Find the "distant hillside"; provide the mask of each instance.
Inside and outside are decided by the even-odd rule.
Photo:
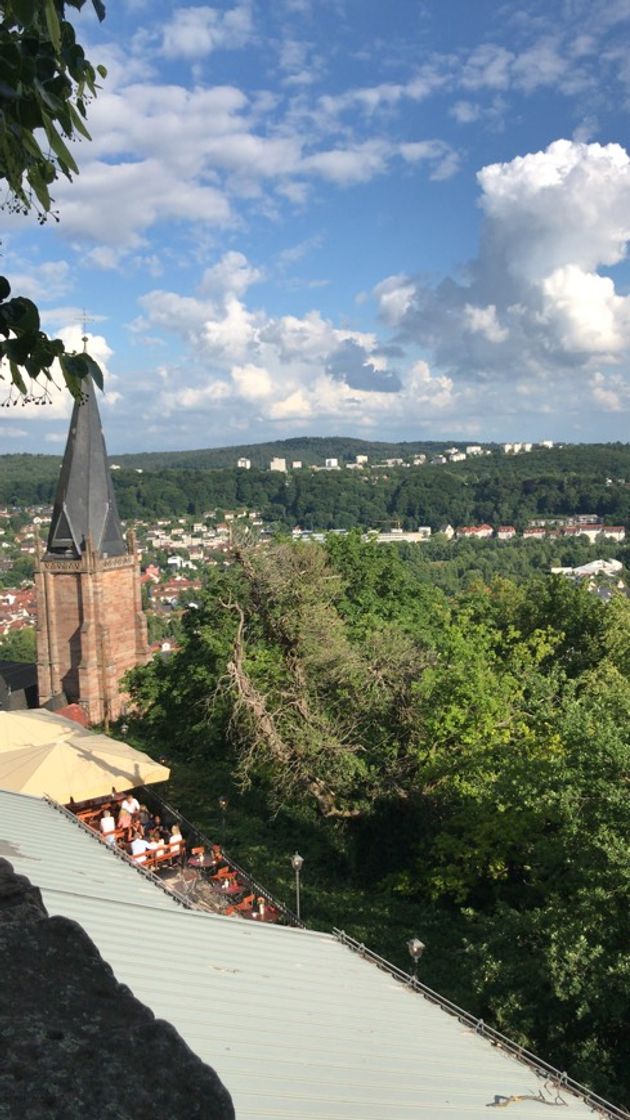
[[[452,441],[381,442],[334,436],[330,437],[298,437],[264,443],[177,452],[158,452],[130,454],[112,457],[112,461],[124,466],[149,470],[174,469],[205,469],[234,467],[240,457],[249,458],[253,467],[267,469],[273,456],[286,458],[289,463],[297,459],[307,466],[323,465],[325,458],[338,458],[340,462],[353,461],[357,454],[367,454],[372,462],[389,458],[406,458],[419,453],[435,454],[447,447],[452,445]]]
[[[398,525],[407,529],[427,524],[434,532],[446,523],[463,525],[481,521],[522,526],[532,517],[558,514],[589,513],[630,528],[630,444],[576,445],[509,456],[500,452],[459,462],[414,468],[396,467],[380,471],[290,471],[287,475],[265,469],[274,453],[307,463],[335,456],[342,462],[360,453],[370,455],[370,461],[409,457],[412,452],[444,450],[443,442],[388,444],[338,438],[325,439],[299,439],[208,451],[118,456],[113,477],[122,518],[141,520],[187,515],[198,517],[209,511],[243,507],[258,510],[266,521],[289,530],[296,525],[319,530]],[[29,506],[51,502],[61,461],[50,456],[11,455],[0,458],[0,504]],[[252,460],[252,470],[238,470],[234,464],[241,453]],[[220,466],[220,457],[229,459],[230,466]]]

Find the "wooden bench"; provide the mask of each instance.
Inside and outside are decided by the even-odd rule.
[[[132,860],[140,866],[150,869],[154,869],[157,867],[180,857],[184,848],[183,842],[178,841],[177,843],[162,846],[156,849],[147,850],[145,853],[135,856],[131,856]]]
[[[239,902],[228,907],[225,912],[228,917],[238,912],[250,913],[252,910],[256,895],[252,893]]]

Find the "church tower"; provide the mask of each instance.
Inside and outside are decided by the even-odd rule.
[[[36,569],[38,612],[37,642],[39,705],[78,703],[86,711],[90,723],[106,723],[121,716],[125,698],[118,685],[125,671],[148,660],[147,625],[142,610],[138,560],[133,532],[125,540],[119,519],[94,386],[89,376],[84,383],[82,400],[75,402],[57,490],[46,550],[39,548]]]

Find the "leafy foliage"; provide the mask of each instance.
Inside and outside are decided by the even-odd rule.
[[[0,638],[0,660],[22,662],[32,664],[37,660],[36,647],[36,638],[34,629],[30,628],[22,628],[24,629],[11,631]]]
[[[71,23],[65,18],[66,8],[81,9],[87,0],[4,0],[0,5],[0,177],[6,185],[2,207],[27,214],[33,209],[42,223],[52,211],[53,200],[50,189],[60,174],[70,180],[79,171],[67,142],[90,137],[85,123],[88,102],[97,94],[97,73],[105,77],[105,67],[92,67],[76,37]],[[59,339],[51,339],[41,330],[38,309],[32,301],[22,296],[11,297],[10,281],[0,276],[0,363],[7,363],[10,381],[22,398],[45,404],[49,398],[45,383],[52,379],[51,367],[57,359],[68,389],[78,397],[82,380],[90,374],[102,389],[102,375],[98,364],[86,354],[68,353]],[[104,19],[105,9],[102,0],[91,0],[99,19]],[[5,403],[18,403],[11,395]]]
[[[317,546],[279,541],[263,550],[240,547],[225,571],[214,570],[206,592],[186,617],[182,650],[169,661],[134,671],[132,689],[150,735],[203,772],[228,771],[250,801],[299,829],[300,847],[308,857],[328,845],[331,876],[319,916],[330,920],[331,900],[358,887],[369,893],[370,907],[357,905],[357,932],[395,959],[401,959],[382,922],[399,909],[431,931],[434,975],[447,994],[609,1096],[623,1099],[626,1083],[620,1041],[630,971],[624,934],[630,866],[628,855],[630,748],[630,603],[622,596],[607,605],[554,576],[517,584],[509,580],[474,581],[450,598],[428,583],[420,584],[397,551],[364,543],[354,534]]]
[[[289,531],[296,525],[315,530],[428,526],[436,532],[448,522],[456,526],[487,520],[496,525],[507,522],[522,528],[530,518],[588,512],[630,528],[630,445],[575,445],[511,458],[499,454],[450,465],[361,472],[328,472],[294,471],[286,475],[261,469],[241,470],[212,465],[234,460],[238,449],[116,456],[119,467],[114,480],[121,515],[126,518],[202,516],[207,510],[245,508],[259,510],[265,520]],[[51,500],[58,473],[58,460],[54,456],[3,456],[0,478],[0,501],[30,504]],[[495,557],[495,570],[501,570],[504,549],[494,541],[484,553],[483,542],[470,542],[471,552],[462,552],[461,571],[478,566],[469,561],[476,543],[482,545],[474,555]],[[332,446],[341,456],[343,449],[363,446],[357,441],[305,441],[306,447]],[[545,541],[550,558],[576,550],[571,542]],[[287,440],[277,444],[259,445],[274,454],[286,450]],[[537,555],[535,542],[525,541],[522,556]],[[448,552],[439,557],[440,541],[435,543],[435,558],[445,559]]]

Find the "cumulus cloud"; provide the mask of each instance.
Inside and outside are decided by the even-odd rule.
[[[82,173],[72,184],[60,180],[54,193],[61,217],[60,233],[94,243],[89,249],[91,263],[107,270],[123,266],[131,250],[138,252],[152,227],[162,222],[214,227],[237,223],[239,206],[260,198],[260,207],[271,207],[279,196],[300,207],[306,202],[310,182],[319,181],[338,188],[351,187],[388,172],[399,161],[426,170],[432,180],[446,179],[458,170],[458,155],[452,147],[438,138],[391,141],[389,131],[369,126],[338,129],[335,115],[320,106],[297,116],[279,94],[263,91],[247,94],[233,85],[208,86],[200,83],[191,88],[155,81],[149,70],[131,66],[128,76],[123,66],[115,64],[106,86],[90,109],[91,144],[77,153]],[[206,21],[211,37],[224,25],[213,8],[179,9],[176,20],[164,30],[173,51],[176,37],[182,48],[196,20]],[[411,82],[409,96],[420,96]],[[205,51],[202,34],[195,42]]]
[[[213,266],[204,271],[201,283],[201,290],[210,294],[218,294],[222,296],[227,294],[240,295],[246,291],[251,285],[263,279],[264,275],[263,270],[250,265],[244,254],[234,251],[229,251]]]
[[[431,417],[455,414],[461,398],[449,376],[433,374],[426,362],[408,362],[397,348],[383,346],[375,333],[337,327],[316,309],[305,314],[277,316],[247,307],[242,294],[237,295],[229,278],[233,273],[251,280],[256,271],[243,254],[226,254],[212,272],[217,284],[213,296],[184,297],[175,293],[155,292],[142,298],[144,328],[167,326],[185,339],[191,352],[184,370],[171,370],[146,418],[151,425],[191,414],[203,415],[222,438],[237,425],[312,424],[331,423],[376,428],[385,422],[400,423],[416,415],[419,425],[430,422]]]
[[[205,56],[218,49],[237,48],[244,47],[251,37],[253,25],[250,7],[246,4],[241,4],[224,12],[206,5],[178,8],[172,19],[163,26],[161,51],[168,58],[196,59]]]
[[[431,288],[406,275],[388,276],[374,291],[384,322],[397,327],[401,338],[430,350],[436,367],[459,384],[483,383],[489,400],[491,389],[512,382],[522,396],[535,396],[532,386],[542,380],[549,399],[558,403],[571,385],[572,403],[578,396],[610,411],[624,407],[630,346],[630,297],[617,290],[612,276],[600,273],[624,260],[630,233],[630,158],[621,146],[558,140],[547,149],[483,168],[478,174],[484,218],[479,254],[466,268],[466,280],[448,278]],[[601,367],[618,367],[614,382],[602,374]]]

